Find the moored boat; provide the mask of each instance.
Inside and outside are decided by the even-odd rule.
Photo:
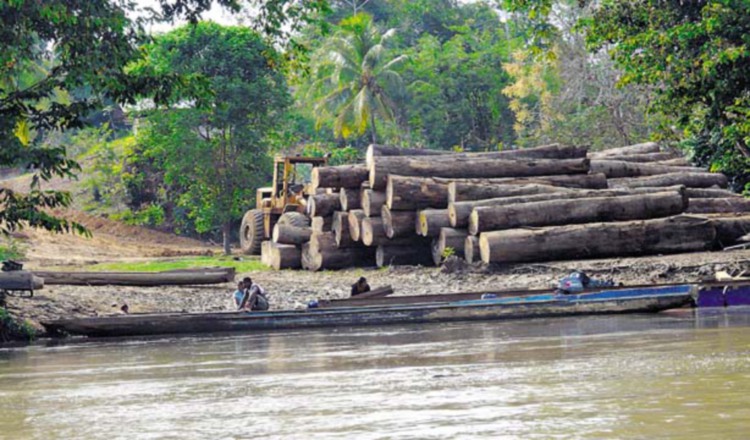
[[[221,332],[251,332],[281,329],[421,323],[484,320],[501,320],[606,314],[639,313],[652,313],[693,304],[694,285],[675,285],[673,286],[602,290],[598,292],[573,295],[542,294],[519,297],[510,297],[441,302],[428,302],[400,305],[378,306],[364,306],[261,312],[179,313],[169,314],[137,314],[100,317],[62,319],[43,323],[50,334],[65,334],[104,337]]]

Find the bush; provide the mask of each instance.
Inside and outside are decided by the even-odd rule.
[[[4,308],[0,307],[0,342],[7,342],[13,340],[19,340],[32,341],[36,335],[36,330],[26,321],[18,321]]]

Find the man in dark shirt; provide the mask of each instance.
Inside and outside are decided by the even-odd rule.
[[[351,292],[351,296],[355,296],[370,291],[370,287],[367,281],[364,277],[360,277],[358,281],[354,284],[352,286]]]

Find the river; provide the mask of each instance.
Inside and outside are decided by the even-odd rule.
[[[358,439],[641,438],[742,439],[750,437],[750,311],[739,309],[695,315],[689,309],[665,314],[369,328],[350,328],[276,332],[270,334],[67,342],[0,350],[0,439]]]

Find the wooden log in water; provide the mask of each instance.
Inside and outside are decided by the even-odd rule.
[[[311,176],[311,186],[314,190],[320,187],[339,188],[359,188],[362,183],[368,179],[369,171],[365,165],[347,165],[316,167],[312,169]]]
[[[385,193],[381,191],[376,191],[369,189],[367,189],[362,192],[361,203],[364,214],[368,217],[378,217],[381,213],[382,207],[386,201]]]
[[[436,266],[439,266],[443,260],[446,253],[446,249],[451,249],[450,254],[459,258],[464,258],[464,246],[465,240],[468,235],[468,231],[451,228],[441,228],[439,235],[433,239],[432,246],[432,255],[433,261]]]
[[[322,217],[331,216],[333,212],[341,210],[340,197],[338,193],[334,193],[330,194],[320,194],[309,197],[307,201],[307,209],[308,215],[312,218],[318,216]]]
[[[476,236],[470,235],[466,237],[464,244],[464,257],[466,262],[471,264],[481,259],[480,253],[479,242],[479,238]]]
[[[489,199],[458,202],[449,204],[448,210],[451,226],[455,228],[467,228],[469,224],[469,218],[474,208],[488,206],[502,206],[523,203],[538,202],[552,200],[560,200],[581,199],[597,197],[609,197],[629,195],[654,193],[668,191],[677,191],[683,193],[687,190],[682,186],[675,186],[673,187],[666,187],[626,188],[603,190],[569,190],[565,192],[536,194],[511,197],[502,197]]]
[[[599,158],[638,154],[647,154],[660,152],[660,147],[654,141],[626,146],[588,153],[591,158]]]
[[[289,269],[299,269],[301,266],[301,252],[300,248],[294,245],[286,244],[271,243],[268,247],[261,248],[269,253],[266,258],[267,264],[276,270]]]
[[[80,285],[101,286],[108,285],[133,286],[195,285],[218,284],[234,281],[235,273],[234,268],[207,268],[191,270],[152,272],[64,272],[34,271],[35,275],[43,278],[46,285]]]
[[[331,231],[332,223],[332,216],[323,217],[318,216],[312,217],[311,224],[311,228],[312,232],[326,232]]]
[[[362,209],[358,210],[349,211],[348,215],[349,231],[352,241],[358,242],[361,241],[361,223],[364,218],[367,218],[364,213]]]
[[[740,197],[727,197],[723,198],[697,198],[689,200],[689,204],[686,210],[687,213],[743,213],[750,212],[750,200]]]
[[[447,209],[426,209],[424,210],[418,211],[415,227],[417,235],[428,237],[435,237],[439,236],[441,228],[450,227],[450,220]]]
[[[361,188],[341,188],[339,193],[340,197],[340,205],[342,211],[348,211],[361,208]]]
[[[709,188],[713,186],[724,188],[728,187],[728,181],[726,176],[720,173],[709,173],[705,172],[695,173],[674,172],[671,173],[645,177],[633,178],[628,178],[608,179],[609,185],[614,188],[623,187],[635,188],[636,187],[652,187],[682,185],[688,188]]]
[[[392,265],[416,265],[429,266],[433,265],[429,245],[423,242],[417,245],[413,244],[404,246],[378,245],[376,253],[376,263],[378,267],[382,267]]]
[[[300,245],[308,241],[312,233],[312,229],[308,227],[298,227],[290,225],[277,223],[274,227],[272,235],[272,240],[274,243],[281,244]]]
[[[369,181],[371,188],[381,190],[387,186],[387,174],[393,174],[405,176],[459,178],[478,178],[540,176],[562,174],[586,174],[589,170],[589,159],[520,159],[516,160],[469,158],[456,157],[453,161],[432,161],[428,159],[403,156],[404,157],[376,157],[370,169]]]
[[[684,193],[674,191],[610,197],[597,197],[577,200],[569,199],[515,204],[513,205],[476,207],[470,215],[468,230],[473,235],[483,232],[532,226],[543,226],[588,223],[607,221],[620,221],[666,217],[684,212],[688,205],[688,199]]]
[[[30,291],[43,289],[45,282],[45,278],[41,277],[39,272],[34,273],[24,270],[19,271],[0,272],[0,289],[13,291],[17,290]],[[47,284],[55,284],[54,282],[50,283]]]
[[[608,223],[592,223],[586,224],[503,230],[482,233],[479,238],[480,250],[482,261],[486,263],[511,263],[592,258],[616,257],[700,251],[711,249],[716,235],[716,230],[708,219],[685,215],[668,218]]]
[[[649,163],[643,163],[620,161],[595,159],[591,161],[591,173],[601,173],[605,174],[607,178],[620,178],[650,176],[667,174],[676,172],[691,173],[696,173],[705,172],[704,169],[696,167],[684,167],[668,166]]]
[[[409,236],[415,234],[416,211],[391,211],[386,204],[382,206],[381,213],[381,217],[383,221],[383,225],[385,234],[388,238],[395,238]]]

